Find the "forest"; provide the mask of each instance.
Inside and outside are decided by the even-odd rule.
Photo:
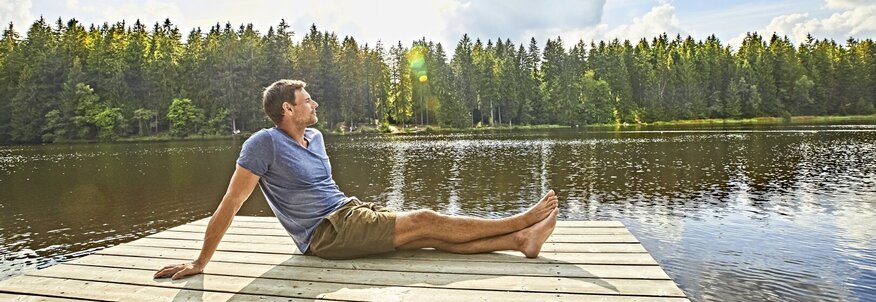
[[[48,22],[42,17],[29,26],[24,38],[11,23],[4,29],[0,49],[0,143],[27,143],[99,140],[110,141],[127,137],[166,135],[174,137],[247,133],[272,125],[261,109],[261,90],[279,78],[303,79],[312,97],[320,103],[318,127],[331,130],[376,127],[426,125],[454,128],[553,124],[575,126],[598,124],[631,124],[690,119],[874,114],[876,102],[876,47],[872,39],[837,41],[810,37],[797,46],[784,36],[748,33],[739,48],[724,44],[713,35],[701,40],[679,36],[644,37],[637,41],[564,41],[558,37],[541,43],[533,38],[522,43],[500,38],[486,39],[462,35],[450,55],[444,45],[426,40],[369,45],[313,26],[298,40],[285,20],[263,33],[248,25],[217,24],[205,31],[196,27],[185,35],[169,20],[149,26],[138,21],[86,26],[75,20]]]

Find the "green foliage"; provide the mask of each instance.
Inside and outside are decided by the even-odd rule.
[[[206,123],[204,127],[201,129],[201,133],[205,135],[220,135],[232,133],[231,132],[230,114],[228,110],[220,109]]]
[[[795,108],[804,108],[809,107],[814,103],[814,99],[811,96],[811,91],[815,85],[814,81],[810,80],[806,75],[802,75],[794,84],[793,96],[792,97],[793,104]]]
[[[139,108],[134,111],[133,116],[134,120],[138,121],[138,134],[143,136],[144,132],[144,126],[150,129],[158,125],[156,120],[157,116],[157,111],[144,108]]]
[[[77,115],[72,119],[78,130],[76,137],[84,139],[92,139],[96,137],[98,129],[95,123],[97,116],[106,109],[101,102],[100,98],[89,85],[79,83],[75,85],[74,101],[76,105],[75,114]]]
[[[171,135],[177,137],[186,137],[190,135],[198,133],[203,119],[203,111],[197,108],[190,99],[177,99],[179,98],[173,100],[173,101],[168,109],[167,118],[171,123],[170,132]]]
[[[790,124],[792,120],[792,117],[790,113],[786,111],[782,113],[782,119],[783,123],[788,124]]]
[[[93,117],[93,122],[98,128],[98,137],[100,140],[109,141],[116,140],[121,134],[125,132],[125,127],[126,119],[122,113],[122,109],[117,107],[109,108],[111,107],[104,107],[103,110]]]
[[[392,131],[389,123],[387,122],[383,122],[378,125],[378,131],[384,133],[388,133]]]
[[[613,118],[612,107],[612,100],[613,96],[607,81],[595,79],[595,71],[589,70],[581,77],[580,82],[582,92],[576,107],[576,115],[569,121],[572,125],[585,124],[606,124],[611,123]]]
[[[120,107],[111,107],[107,102],[101,101],[90,86],[79,82],[75,87],[75,92],[64,102],[76,103],[75,115],[72,119],[65,117],[63,111],[56,109],[49,111],[45,116],[46,123],[43,128],[42,141],[53,142],[68,139],[98,139],[106,141],[116,140],[127,131],[126,119]],[[77,129],[76,133],[71,133],[71,129]]]
[[[11,22],[8,27],[4,29],[2,39],[0,42],[0,143],[4,143],[10,140],[11,122],[11,96],[16,93],[17,86],[17,82],[21,68],[23,53],[18,50],[20,43],[20,37],[15,31]]]
[[[390,49],[390,93],[387,105],[390,118],[395,122],[403,125],[409,121],[413,115],[412,84],[410,68],[408,58],[408,51],[399,41],[398,45],[394,46]]]
[[[67,137],[66,128],[66,123],[62,117],[60,111],[55,109],[48,112],[45,116],[45,125],[43,126],[42,133],[43,133],[41,137],[43,142],[56,142],[62,140]]]
[[[742,97],[740,93],[740,89],[748,89],[740,86],[742,84],[734,79],[731,82],[728,88],[726,95],[727,95],[726,100],[724,107],[724,111],[727,117],[732,118],[739,118],[742,113]]]
[[[876,110],[876,45],[872,39],[836,41],[810,37],[795,47],[787,37],[749,33],[738,47],[722,44],[713,34],[700,42],[691,37],[661,35],[633,41],[565,41],[553,38],[540,45],[535,39],[519,45],[508,39],[483,40],[463,34],[449,59],[443,45],[424,39],[385,48],[382,44],[368,45],[312,26],[296,44],[285,20],[261,34],[250,23],[234,27],[230,23],[189,31],[184,42],[182,32],[169,20],[153,24],[118,22],[86,27],[75,20],[51,24],[41,17],[28,27],[24,39],[10,23],[0,39],[0,142],[50,142],[68,140],[111,140],[130,135],[226,135],[234,131],[253,132],[268,124],[261,109],[261,90],[280,77],[305,79],[309,93],[320,103],[320,129],[356,129],[365,124],[387,129],[392,124],[463,128],[479,126],[547,124],[569,125],[654,122],[681,119],[705,119],[869,114]]]

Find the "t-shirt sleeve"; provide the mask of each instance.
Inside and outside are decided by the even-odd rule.
[[[312,130],[314,131],[313,138],[313,140],[317,142],[320,146],[321,151],[322,150],[325,150],[324,138],[322,133],[317,129],[313,128]]]
[[[238,159],[237,164],[243,167],[262,178],[269,168],[274,158],[274,146],[270,134],[264,131],[259,131],[244,142]]]

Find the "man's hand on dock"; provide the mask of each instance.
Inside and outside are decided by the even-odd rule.
[[[166,266],[154,274],[154,278],[164,278],[171,277],[171,279],[176,280],[188,276],[198,274],[203,272],[204,266],[195,262],[189,262],[180,264]]]

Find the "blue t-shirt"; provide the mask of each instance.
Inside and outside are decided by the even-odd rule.
[[[259,185],[269,205],[280,222],[293,239],[301,252],[306,252],[310,243],[311,235],[321,221],[329,214],[344,205],[349,200],[339,189],[331,175],[331,166],[326,152],[322,134],[318,130],[310,128],[305,129],[304,137],[308,142],[308,148],[303,147],[282,130],[275,127],[258,131],[244,142],[237,164],[260,176]]]

